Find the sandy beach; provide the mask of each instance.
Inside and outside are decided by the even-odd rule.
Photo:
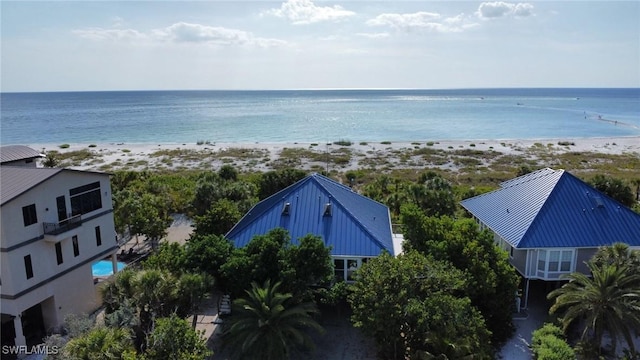
[[[266,171],[287,167],[310,170],[346,171],[360,169],[421,168],[428,167],[454,171],[471,164],[460,161],[460,157],[477,156],[483,159],[475,166],[489,166],[492,160],[504,157],[520,156],[530,160],[535,160],[541,157],[571,152],[576,153],[588,152],[606,155],[619,155],[628,154],[640,156],[640,137],[620,137],[616,138],[576,138],[529,140],[499,140],[388,142],[356,142],[348,144],[324,143],[228,143],[136,144],[122,143],[70,144],[63,148],[58,144],[25,144],[42,152],[57,151],[63,161],[62,165],[73,169],[101,171],[132,170],[154,170],[217,169],[225,164],[230,164],[243,171]],[[487,156],[481,156],[478,152],[485,152]]]

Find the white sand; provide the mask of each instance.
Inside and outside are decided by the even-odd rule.
[[[71,144],[67,149],[60,149],[57,144],[28,144],[34,149],[48,151],[54,150],[64,153],[88,149],[93,155],[88,159],[66,165],[70,168],[85,170],[97,170],[112,171],[120,169],[142,170],[147,169],[217,169],[224,164],[231,164],[243,170],[260,171],[272,170],[277,167],[294,167],[306,170],[327,168],[326,160],[328,152],[330,170],[338,170],[343,171],[374,167],[368,160],[375,159],[387,159],[395,168],[424,167],[429,166],[455,170],[455,166],[450,163],[436,165],[420,162],[420,155],[410,159],[410,163],[401,163],[397,157],[405,151],[426,148],[448,152],[464,149],[499,152],[504,155],[517,155],[532,156],[528,152],[534,148],[555,153],[576,152],[593,152],[605,154],[618,154],[631,153],[640,155],[640,137],[620,137],[616,138],[575,138],[528,140],[505,140],[441,141],[432,143],[420,142],[394,142],[383,144],[379,142],[355,143],[349,146],[321,143],[317,144],[303,143],[250,143],[174,144],[96,144],[95,148],[86,144]],[[281,158],[281,152],[285,149],[308,150],[302,159],[289,156]],[[348,161],[336,165],[333,160],[346,153],[349,157]],[[569,146],[557,145],[561,141],[575,144]],[[161,155],[160,151],[168,151],[173,153]],[[309,154],[315,154],[314,158],[308,158]],[[286,158],[288,163],[278,162]]]

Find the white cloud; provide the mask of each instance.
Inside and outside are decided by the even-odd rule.
[[[268,10],[262,14],[265,15],[271,15],[288,19],[295,25],[316,23],[326,21],[335,21],[344,19],[355,15],[354,11],[349,11],[338,5],[330,6],[317,6],[310,0],[289,0],[286,2],[282,3],[280,8]]]
[[[358,33],[355,35],[362,37],[373,39],[387,38],[391,35],[388,33],[385,32],[381,33]]]
[[[287,44],[284,40],[255,37],[251,32],[221,27],[215,27],[198,24],[194,24],[182,22],[178,22],[162,29],[156,29],[147,34],[131,29],[122,30],[120,29],[111,29],[95,28],[78,30],[74,30],[73,33],[82,38],[99,41],[145,40],[181,43],[201,43],[225,46],[246,46],[269,47],[283,46]]]
[[[443,18],[439,13],[423,12],[405,14],[387,13],[379,15],[375,18],[368,20],[366,24],[372,26],[388,26],[397,29],[406,30],[419,29],[423,29],[431,31],[444,33],[451,32],[461,32],[477,25],[473,23],[468,22],[463,13],[453,17]]]
[[[484,2],[479,5],[476,15],[480,18],[488,19],[493,18],[507,17],[508,16],[525,17],[533,15],[533,5],[529,3],[511,3],[499,1],[494,2]]]
[[[108,41],[119,41],[142,40],[147,38],[147,35],[133,29],[114,29],[92,28],[84,29],[73,30],[72,33],[82,38],[91,40]]]

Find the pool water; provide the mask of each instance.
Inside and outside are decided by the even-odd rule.
[[[92,265],[92,270],[93,276],[108,276],[113,274],[113,269],[111,260],[102,260]],[[121,262],[117,262],[117,271],[121,270],[127,265]]]

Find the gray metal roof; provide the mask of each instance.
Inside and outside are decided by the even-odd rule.
[[[64,170],[61,168],[36,168],[24,167],[2,166],[0,169],[0,201],[1,205],[4,205],[18,196]]]
[[[609,245],[615,242],[623,242],[633,246],[640,246],[640,216],[624,206],[564,170],[543,169],[503,183],[503,188],[462,201],[461,205],[506,241],[516,248],[551,248],[555,247],[586,248]]]
[[[42,156],[41,153],[27,146],[21,145],[8,145],[0,147],[0,163],[4,164],[4,163],[27,159],[38,158]]]

